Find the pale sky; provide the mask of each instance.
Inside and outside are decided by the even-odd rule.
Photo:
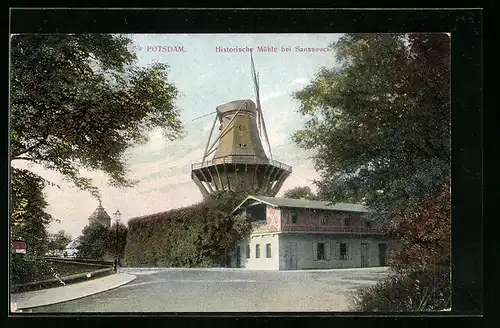
[[[282,195],[283,191],[296,186],[313,186],[311,180],[319,177],[308,157],[312,155],[293,144],[291,140],[292,133],[303,126],[304,120],[297,112],[299,103],[292,98],[293,91],[299,90],[308,84],[322,66],[331,67],[336,65],[333,52],[294,52],[296,46],[303,48],[325,47],[339,38],[340,34],[222,34],[132,35],[136,48],[139,66],[147,66],[159,61],[170,65],[169,81],[175,84],[181,93],[176,105],[181,109],[181,118],[187,135],[184,139],[173,141],[164,140],[160,131],[152,131],[150,140],[147,144],[131,148],[126,155],[130,170],[129,176],[140,181],[135,188],[120,189],[108,187],[106,175],[95,172],[81,171],[87,176],[92,178],[101,191],[103,206],[111,217],[118,208],[122,214],[122,223],[132,218],[190,205],[202,201],[202,195],[190,177],[191,163],[200,162],[215,115],[192,121],[192,119],[215,111],[215,106],[238,99],[255,99],[251,74],[250,56],[249,52],[216,52],[216,47],[253,47],[256,70],[259,74],[261,103],[274,159],[293,166],[293,172],[285,182],[277,196]],[[59,174],[33,165],[28,168],[25,163],[13,162],[14,167],[25,167],[60,185],[62,189],[49,186],[44,189],[49,206],[46,210],[61,222],[53,222],[49,228],[50,233],[62,229],[76,238],[88,223],[88,218],[99,203],[87,192],[79,190],[63,180]],[[147,46],[183,46],[186,52],[152,52]],[[255,52],[258,46],[278,47],[278,52]],[[291,48],[291,52],[280,52],[282,46]]]

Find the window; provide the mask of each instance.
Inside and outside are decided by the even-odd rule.
[[[327,223],[327,217],[323,215],[320,217],[320,224],[322,225],[326,225]]]
[[[266,245],[266,258],[271,258],[271,244],[269,243],[267,244]]]
[[[339,243],[339,259],[345,260],[348,259],[347,244],[345,243]]]
[[[313,243],[313,254],[314,260],[330,260],[330,248],[329,243],[322,243],[317,242]]]
[[[319,260],[324,260],[325,258],[324,254],[325,252],[325,247],[324,243],[318,243],[317,246],[317,250],[316,259]]]
[[[256,258],[260,258],[260,244],[257,244],[255,248],[255,256]]]
[[[291,222],[292,224],[296,224],[297,222],[297,215],[296,213],[292,213],[291,216]]]
[[[371,228],[372,226],[371,227],[371,222],[369,221],[365,221],[364,224],[365,228]]]
[[[346,227],[350,225],[350,217],[346,214],[343,218],[343,226]]]
[[[245,254],[245,255],[247,259],[250,258],[251,253],[250,249],[250,245],[246,245]]]

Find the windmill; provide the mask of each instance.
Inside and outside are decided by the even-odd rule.
[[[236,191],[246,191],[250,193],[273,196],[278,192],[285,179],[290,175],[292,167],[274,160],[267,132],[260,102],[259,81],[255,68],[252,53],[251,55],[251,71],[256,99],[256,103],[248,99],[242,99],[229,102],[216,107],[216,116],[212,125],[201,163],[192,164],[191,176],[204,196],[217,191],[229,190]],[[216,138],[211,140],[218,121],[220,132]],[[265,152],[262,144],[262,140],[266,142],[269,153],[269,158]],[[206,159],[213,154],[211,161]],[[206,114],[196,119],[210,115]]]

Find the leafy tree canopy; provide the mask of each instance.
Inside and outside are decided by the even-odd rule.
[[[126,244],[126,241],[128,233],[128,228],[122,223],[118,223],[118,234],[117,232],[116,221],[108,230],[106,245],[105,251],[109,254],[115,254],[116,250],[117,250],[120,257],[123,257]],[[118,243],[117,249],[116,249],[116,244]]]
[[[204,203],[219,210],[227,216],[249,195],[245,192],[236,192],[228,190],[229,191],[221,191],[210,194],[204,199]]]
[[[316,150],[315,167],[322,177],[318,184],[320,197],[325,197],[333,201],[363,202],[376,212],[389,215],[412,210],[423,201],[435,198],[443,186],[449,185],[450,179],[450,40],[446,34],[346,34],[333,45],[339,65],[333,68],[323,68],[311,83],[293,96],[301,102],[299,113],[309,118],[304,129],[295,132],[294,141],[303,148]]]
[[[116,231],[116,222],[111,227],[107,227],[97,222],[93,222],[85,227],[80,238],[80,242],[77,248],[78,250],[78,256],[91,259],[101,259],[106,255],[110,255],[114,256],[116,249],[116,244],[118,241],[118,254],[123,257],[128,232],[128,228],[124,224],[120,223],[118,225],[118,237]]]
[[[424,270],[427,271],[436,271],[442,268],[450,265],[451,249],[451,212],[450,189],[446,187],[437,198],[423,203],[417,212],[406,213],[404,217],[392,227],[391,233],[400,242],[400,246],[396,251],[391,254],[390,265],[399,272],[404,273]]]
[[[48,249],[51,250],[64,250],[65,248],[72,239],[70,235],[66,232],[63,230],[59,230],[57,233],[49,235]]]
[[[43,179],[27,170],[12,168],[11,173],[11,190],[10,194],[11,200],[11,235],[13,239],[19,239],[27,242],[29,253],[43,254],[47,241],[47,236],[46,227],[53,219],[51,215],[45,212],[45,209],[48,205],[44,198],[43,189],[46,185]]]
[[[161,127],[165,136],[172,140],[181,137],[183,133],[178,110],[174,105],[179,91],[168,81],[167,64],[156,64],[148,68],[139,67],[135,64],[136,56],[131,50],[131,40],[125,35],[76,34],[72,35],[15,35],[11,37],[11,109],[11,160],[25,160],[41,164],[46,168],[57,171],[80,188],[91,192],[97,197],[98,192],[89,179],[82,176],[78,169],[101,170],[110,176],[110,184],[114,186],[131,186],[134,182],[126,177],[127,170],[123,155],[125,150],[134,144],[146,142],[148,130]]]
[[[301,199],[301,198],[311,200],[319,200],[317,196],[312,192],[309,186],[299,186],[285,191],[283,195],[284,198]]]
[[[79,245],[77,246],[78,254],[80,257],[92,259],[102,259],[106,251],[109,233],[108,228],[101,224],[97,222],[93,222],[87,226],[83,229],[82,234]]]

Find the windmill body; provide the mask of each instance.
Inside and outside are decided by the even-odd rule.
[[[291,166],[282,163],[272,159],[272,154],[260,105],[259,89],[252,58],[252,73],[256,95],[257,104],[248,99],[236,100],[217,106],[215,119],[206,146],[202,161],[192,165],[191,177],[204,196],[220,191],[246,192],[250,194],[260,195],[275,196],[292,170]],[[269,156],[267,156],[262,143],[263,138],[268,144]],[[219,132],[217,137],[212,140],[217,122]]]
[[[257,114],[256,106],[254,102],[250,100],[238,100],[216,107],[217,114],[217,118],[219,122],[219,130],[225,131],[219,140],[217,148],[214,154],[213,158],[219,158],[230,155],[254,156],[262,158],[267,158],[258,133]],[[237,115],[234,114],[240,109]]]

